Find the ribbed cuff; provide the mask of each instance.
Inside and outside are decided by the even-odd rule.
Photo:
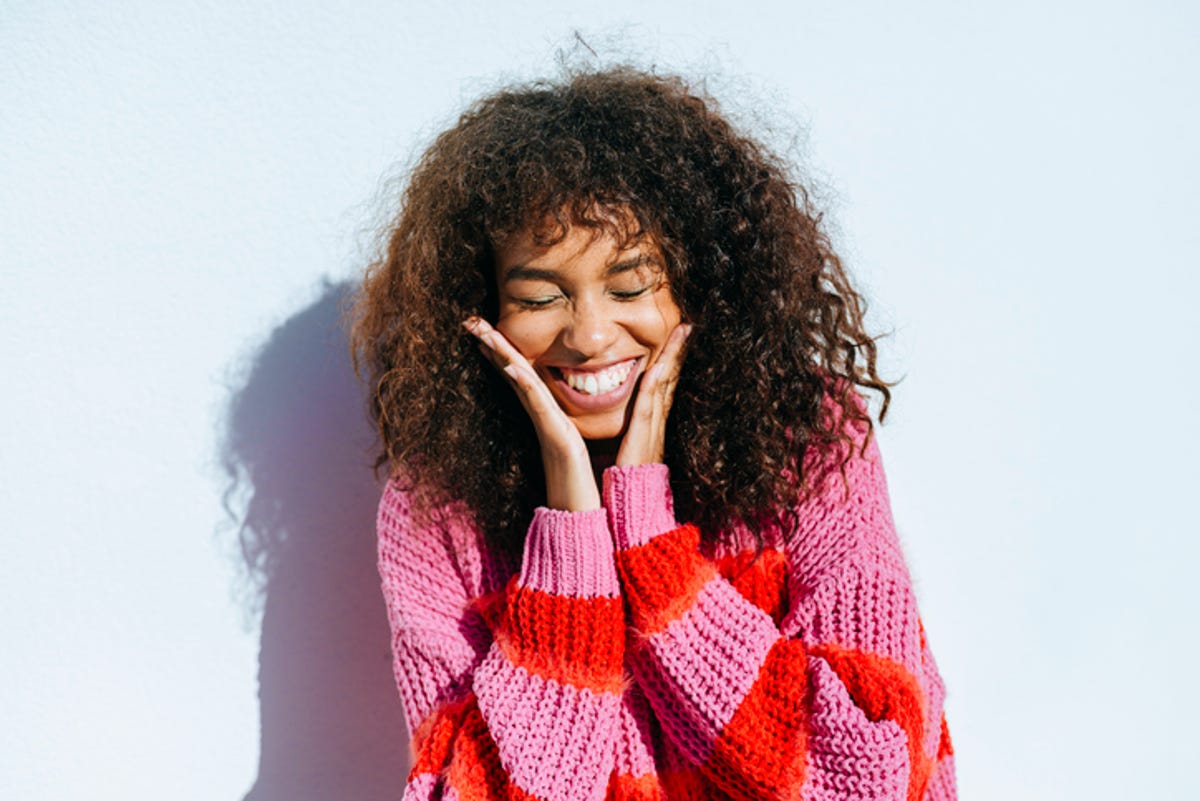
[[[658,535],[677,528],[667,466],[661,462],[637,465],[610,467],[603,472],[603,501],[616,548],[622,550],[643,545]]]
[[[526,539],[519,582],[524,587],[567,597],[619,597],[620,587],[614,561],[614,550],[605,510],[568,511],[537,507]]]

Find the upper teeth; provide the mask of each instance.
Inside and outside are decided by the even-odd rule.
[[[580,392],[591,395],[605,394],[622,385],[628,377],[637,360],[630,360],[620,364],[609,367],[597,372],[590,372],[574,371],[567,368],[560,368],[565,380],[571,387]]]

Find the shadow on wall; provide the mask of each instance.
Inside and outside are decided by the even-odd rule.
[[[318,299],[277,328],[246,366],[226,409],[221,457],[228,483],[225,501],[234,532],[248,618],[262,613],[259,679],[261,753],[257,779],[244,797],[246,801],[382,800],[399,798],[406,775],[408,746],[399,698],[392,677],[388,624],[376,566],[375,515],[381,489],[372,472],[374,433],[366,417],[363,392],[353,374],[339,314],[353,286],[326,283]]]

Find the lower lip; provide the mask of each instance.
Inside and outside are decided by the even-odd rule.
[[[642,360],[640,356],[636,363],[630,368],[628,376],[623,384],[606,393],[593,395],[580,392],[569,385],[562,377],[558,370],[552,368],[547,371],[551,378],[556,394],[572,406],[582,411],[605,411],[623,405],[628,399],[637,380]]]

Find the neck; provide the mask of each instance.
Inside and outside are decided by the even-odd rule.
[[[602,475],[604,470],[615,463],[621,442],[621,437],[609,439],[599,440],[587,440],[586,444],[588,449],[594,475],[598,486],[602,486]]]

